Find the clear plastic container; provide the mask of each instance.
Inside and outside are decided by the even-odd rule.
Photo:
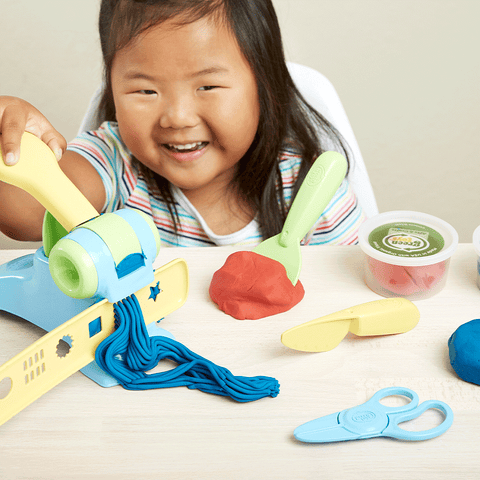
[[[474,232],[473,237],[473,244],[477,257],[477,275],[476,280],[478,288],[480,289],[480,227],[479,225]]]
[[[458,235],[455,229],[445,221],[431,215],[410,211],[394,211],[377,215],[367,220],[361,227],[359,233],[359,243],[365,255],[364,265],[365,281],[368,287],[376,293],[385,297],[402,297],[411,300],[417,300],[429,298],[442,290],[446,283],[450,259],[458,244]]]

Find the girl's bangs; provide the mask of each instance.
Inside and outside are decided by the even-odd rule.
[[[120,0],[113,12],[111,23],[109,43],[115,52],[127,46],[132,40],[145,31],[168,20],[175,19],[174,25],[179,27],[196,21],[204,17],[213,16],[215,20],[225,21],[225,15],[223,7],[224,0]]]

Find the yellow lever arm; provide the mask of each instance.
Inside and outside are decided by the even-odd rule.
[[[98,212],[63,172],[60,168],[54,154],[46,144],[37,137],[32,134],[25,132],[22,138],[20,147],[21,151],[19,161],[14,165],[5,165],[4,161],[0,158],[0,180],[23,189],[30,194],[44,206],[68,232],[78,225],[97,216]],[[2,153],[0,148],[0,157]]]

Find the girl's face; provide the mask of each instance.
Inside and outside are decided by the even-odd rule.
[[[253,141],[259,121],[259,107],[256,80],[234,37],[227,28],[207,18],[182,26],[176,26],[171,20],[151,28],[134,40],[132,44],[117,52],[112,67],[112,88],[120,134],[127,147],[139,161],[184,191],[186,195],[224,191],[232,180],[237,162],[244,156]]]

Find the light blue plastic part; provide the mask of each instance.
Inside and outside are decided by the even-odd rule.
[[[453,421],[453,412],[448,405],[440,401],[432,400],[424,402],[418,406],[419,399],[417,394],[412,390],[401,387],[390,387],[381,390],[374,394],[372,398],[364,404],[308,422],[296,428],[294,432],[295,438],[300,441],[310,443],[324,443],[371,438],[384,436],[409,441],[418,441],[430,439],[439,436],[449,429]],[[438,409],[446,416],[441,424],[429,430],[417,431],[408,431],[400,428],[397,424],[415,419],[429,409]],[[411,400],[408,404],[398,407],[389,407],[380,403],[381,399],[392,395],[397,396],[405,396]]]
[[[116,264],[109,246],[99,234],[88,228],[88,222],[76,228],[57,242],[50,255],[51,267],[57,269],[51,273],[58,286],[65,294],[79,298],[94,296],[108,299],[109,302],[114,303],[123,299],[154,281],[153,263],[158,253],[159,240],[155,235],[159,232],[154,233],[144,217],[134,210],[123,209],[106,215],[117,215],[126,220],[135,233],[140,243],[141,252],[133,253]],[[96,292],[94,287],[92,291],[85,294],[78,295],[70,289],[71,280],[68,274],[73,270],[80,278],[85,264],[94,265]],[[58,259],[57,251],[63,256],[62,245],[74,242],[80,246],[80,254],[68,261],[70,269],[65,269],[65,275],[59,275],[63,258]]]
[[[92,298],[80,299],[71,298],[63,293],[54,282],[50,274],[48,260],[44,253],[43,246],[34,253],[20,257],[0,266],[0,309],[23,318],[47,331],[51,331],[103,298],[98,295]],[[99,368],[95,361],[80,370],[88,377],[103,387],[118,385],[118,381]],[[157,326],[157,322],[153,322],[146,327],[150,336],[160,335],[174,338],[172,334]]]

